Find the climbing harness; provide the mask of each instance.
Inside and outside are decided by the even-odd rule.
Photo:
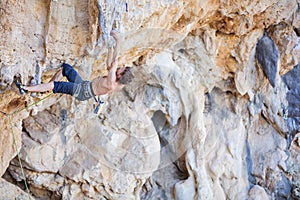
[[[102,110],[104,102],[101,100],[100,96],[98,96],[98,100],[94,95],[95,102],[96,100],[96,105],[94,111],[94,113],[98,115]]]

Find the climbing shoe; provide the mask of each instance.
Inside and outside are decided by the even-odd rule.
[[[29,91],[25,89],[24,90],[24,85],[20,83],[17,81],[15,81],[15,83],[17,87],[18,88],[21,95],[23,95],[27,92]]]

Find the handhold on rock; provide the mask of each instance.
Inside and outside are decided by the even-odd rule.
[[[11,83],[12,85],[13,80],[13,76],[11,70],[8,66],[2,66],[4,65],[0,66],[0,93],[4,92],[5,91],[10,88]]]

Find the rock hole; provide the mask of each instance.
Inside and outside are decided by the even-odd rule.
[[[246,30],[250,29],[249,28],[249,24],[247,22],[245,25]]]
[[[140,200],[157,199],[169,199],[169,197],[166,193],[172,193],[174,187],[176,183],[180,181],[185,180],[189,177],[188,171],[186,167],[186,154],[184,154],[178,159],[166,167],[158,170],[154,172],[152,177],[148,178],[148,179],[143,186],[140,195]]]
[[[173,163],[175,166],[177,170],[176,173],[178,179],[181,180],[186,180],[189,176],[188,171],[186,165],[186,158],[185,160],[186,154],[183,154],[180,158]]]
[[[300,37],[300,28],[294,28],[295,34],[296,32],[297,37]]]
[[[145,64],[145,56],[143,55],[141,55],[137,60],[132,63],[136,66],[139,66],[143,64]]]
[[[161,146],[162,147],[166,146],[168,143],[168,142],[162,130],[165,128],[167,121],[165,114],[160,110],[157,111],[156,110],[151,119],[153,123],[157,133],[158,134]]]
[[[208,93],[206,94],[205,95],[205,100],[204,113],[209,113],[212,109],[212,98],[210,94]]]
[[[184,52],[185,54],[185,50],[183,49],[179,49],[178,52],[183,54]]]
[[[13,167],[8,167],[8,168],[3,175],[2,178],[8,182],[16,186],[25,192],[26,192],[25,180],[24,182],[24,180],[19,178],[19,179],[14,176],[16,175],[13,175],[15,168]],[[17,161],[17,157],[16,157],[10,162],[12,163],[13,162],[17,162],[15,163],[19,162]],[[19,167],[18,164],[17,165],[17,167]],[[9,164],[11,165],[13,164]]]

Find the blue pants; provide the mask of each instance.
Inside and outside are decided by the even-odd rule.
[[[66,77],[69,82],[54,81],[54,86],[53,93],[59,93],[68,94],[74,96],[77,100],[82,101],[89,99],[94,96],[95,96],[90,81],[83,81],[79,74],[77,72],[71,65],[65,63],[62,65],[63,69],[62,72],[63,76],[67,76]]]

